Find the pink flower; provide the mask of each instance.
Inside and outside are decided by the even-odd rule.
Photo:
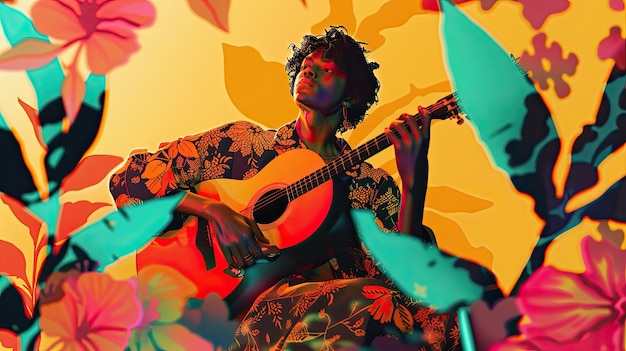
[[[99,75],[105,74],[113,68],[126,62],[131,54],[140,48],[133,30],[150,26],[155,20],[155,7],[147,0],[41,0],[33,5],[31,12],[33,22],[38,31],[52,37],[67,41],[66,46],[78,42],[80,49],[85,48],[88,66],[93,73]]]
[[[608,240],[598,242],[586,236],[582,241],[582,253],[586,271],[580,274],[560,271],[552,267],[540,267],[521,287],[518,297],[518,306],[531,322],[519,325],[524,340],[509,340],[495,346],[489,350],[540,350],[544,351],[587,350],[596,350],[613,351],[624,350],[625,343],[624,334],[626,315],[626,253]]]
[[[107,274],[92,272],[82,274],[76,278],[67,278],[62,287],[64,294],[62,298],[54,302],[42,304],[40,324],[41,329],[40,350],[121,350],[125,348],[131,335],[131,330],[139,324],[143,315],[141,304],[136,296],[137,292],[137,284],[135,280],[116,281]]]

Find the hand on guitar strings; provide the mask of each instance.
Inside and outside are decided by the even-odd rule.
[[[227,274],[234,277],[239,277],[243,276],[245,267],[249,267],[260,262],[266,262],[274,260],[279,256],[280,252],[276,246],[272,246],[269,241],[261,231],[255,221],[244,216],[234,211],[227,205],[218,201],[213,201],[207,208],[205,217],[210,223],[214,231],[221,250],[229,265],[230,266],[223,271]]]
[[[403,114],[397,119],[392,122],[389,127],[384,130],[387,137],[393,145],[395,154],[398,171],[404,187],[412,188],[415,177],[416,170],[420,165],[420,159],[424,159],[428,150],[430,139],[430,135],[431,113],[426,109],[418,106],[419,116],[422,122],[420,127],[418,124],[416,118],[408,114]]]

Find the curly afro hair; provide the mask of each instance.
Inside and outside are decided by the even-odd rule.
[[[293,51],[292,56],[287,61],[285,69],[288,75],[290,88],[293,95],[295,78],[300,71],[301,64],[306,56],[319,49],[324,49],[323,57],[333,61],[347,76],[346,96],[351,98],[354,102],[349,106],[347,119],[339,126],[338,131],[343,132],[354,128],[364,119],[366,112],[374,103],[378,102],[378,93],[380,85],[373,71],[379,67],[377,62],[368,62],[365,56],[368,52],[363,46],[365,43],[358,42],[348,35],[346,29],[342,26],[332,26],[321,36],[305,35],[299,47],[292,43],[289,48]]]

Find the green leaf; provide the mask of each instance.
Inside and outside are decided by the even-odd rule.
[[[156,236],[169,224],[173,217],[173,213],[184,195],[182,192],[178,194],[145,201],[142,205],[130,207],[124,207],[108,215],[96,222],[71,235],[66,243],[68,247],[64,256],[55,266],[54,271],[57,271],[66,265],[81,259],[80,253],[84,251],[90,260],[98,262],[100,271],[121,257],[140,249]]]
[[[448,0],[441,0],[443,15],[441,27],[444,52],[451,75],[453,86],[456,91],[463,109],[488,149],[495,164],[514,178],[536,173],[537,163],[543,161],[538,157],[548,144],[560,141],[557,132],[548,110],[532,83],[506,51],[487,33],[464,14]]]
[[[446,311],[463,304],[469,304],[481,299],[484,288],[473,281],[468,270],[455,266],[462,260],[458,258],[445,254],[436,247],[428,246],[420,240],[414,237],[397,233],[384,233],[375,222],[374,216],[370,210],[351,210],[357,232],[359,236],[376,261],[381,265],[387,275],[404,293],[429,305],[434,305],[438,310]]]
[[[37,98],[39,110],[56,98],[60,96],[61,86],[64,79],[64,75],[58,59],[54,59],[52,62],[41,68],[26,71],[35,90]],[[36,30],[31,20],[24,14],[18,10],[0,2],[0,23],[4,31],[4,34],[10,44],[14,46],[22,41],[26,39],[35,39],[49,42],[48,38]]]

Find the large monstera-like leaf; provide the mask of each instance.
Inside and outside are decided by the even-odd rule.
[[[551,179],[552,169],[560,148],[560,141],[548,109],[533,85],[506,52],[485,32],[448,1],[444,0],[440,2],[444,13],[442,27],[445,52],[453,83],[464,110],[488,151],[494,164],[508,173],[517,189],[532,196],[536,201],[536,212],[542,218],[546,219],[551,215],[547,212],[555,206],[556,198],[554,187]]]
[[[624,112],[623,96],[624,73],[612,72],[595,125],[585,127],[580,137],[576,140],[572,154],[572,165],[563,196],[557,196],[552,178],[555,162],[560,151],[561,143],[549,111],[533,84],[497,42],[448,0],[442,0],[443,21],[442,28],[445,50],[452,81],[462,105],[495,165],[507,173],[517,190],[531,196],[535,202],[535,213],[546,222],[537,245],[534,249],[527,265],[513,290],[513,295],[531,273],[544,263],[547,246],[558,236],[581,222],[583,216],[600,219],[626,220],[619,210],[624,208],[623,200],[625,191],[624,179],[619,180],[597,199],[577,210],[566,210],[567,203],[575,194],[590,187],[598,181],[597,165],[625,143],[623,128]]]
[[[354,220],[358,235],[377,262],[379,262],[386,273],[392,280],[405,294],[421,301],[426,305],[432,305],[441,311],[447,311],[464,304],[468,305],[483,298],[485,289],[483,285],[491,285],[495,281],[486,281],[474,275],[479,272],[475,270],[476,266],[470,262],[443,253],[436,247],[430,247],[420,240],[411,236],[383,232],[377,224],[371,211],[365,210],[352,210],[351,214]]]

